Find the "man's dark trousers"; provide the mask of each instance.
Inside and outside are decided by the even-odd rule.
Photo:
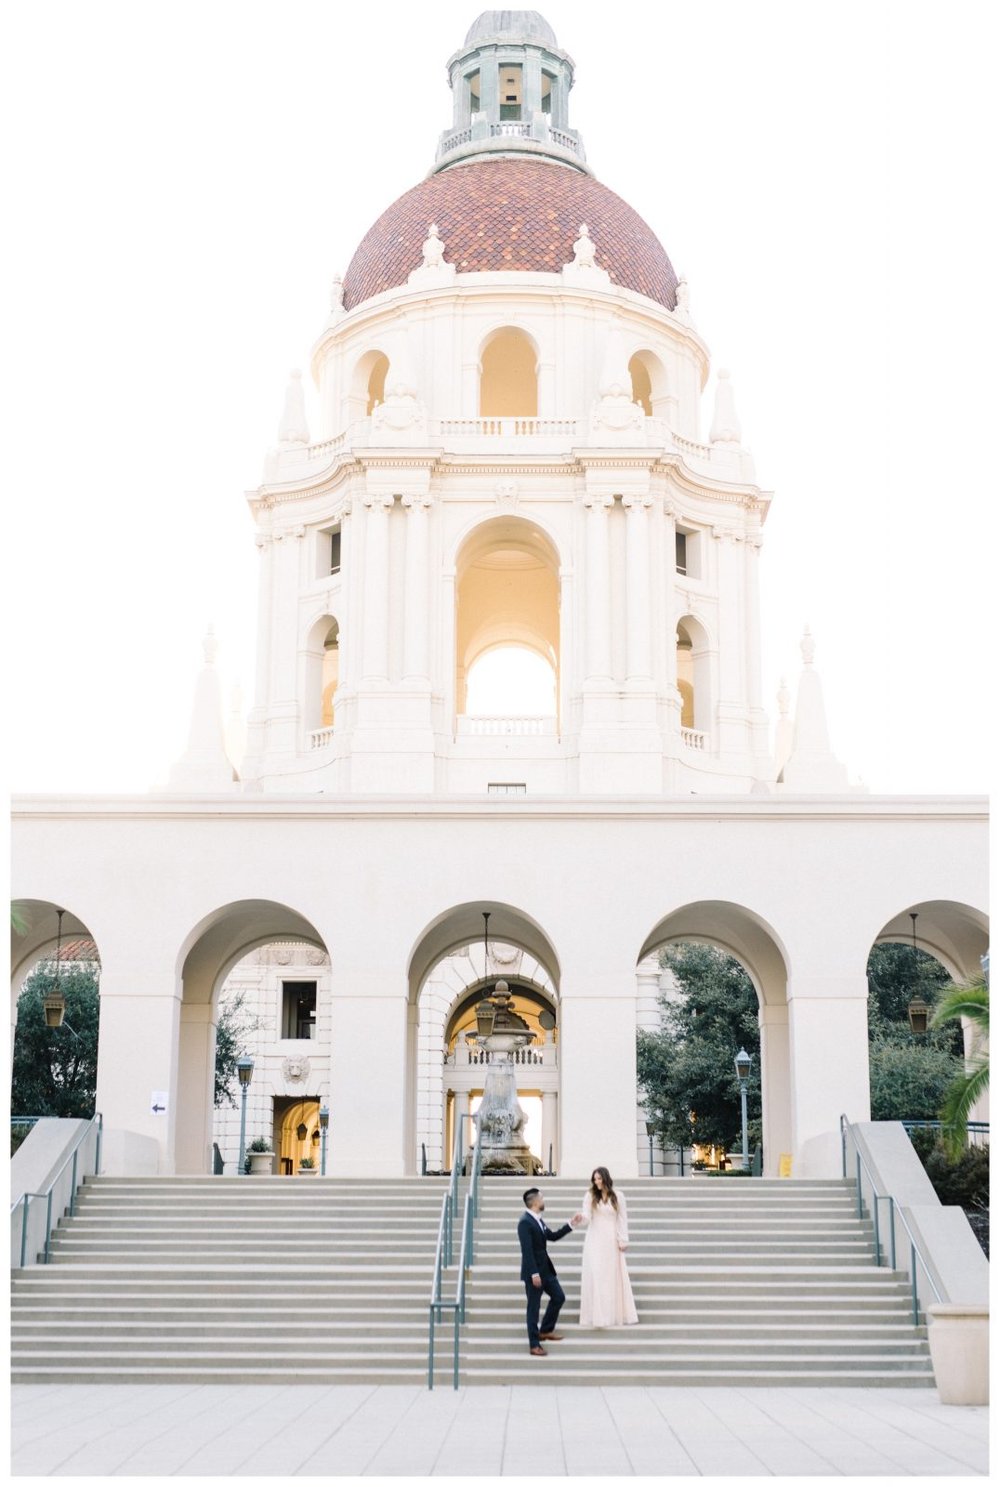
[[[540,1332],[552,1333],[555,1329],[560,1311],[565,1301],[565,1294],[555,1273],[544,1276],[540,1287],[536,1287],[530,1279],[525,1284],[527,1303],[526,1321],[530,1348],[540,1347]],[[540,1327],[538,1321],[543,1293],[549,1298],[544,1317]]]
[[[526,1318],[530,1349],[540,1347],[540,1332],[547,1333],[554,1331],[560,1310],[565,1300],[565,1295],[557,1277],[555,1267],[547,1254],[547,1244],[558,1240],[573,1231],[568,1223],[553,1231],[531,1211],[522,1214],[518,1226],[518,1236],[521,1252],[521,1278],[525,1285],[527,1300]],[[539,1312],[543,1292],[549,1299],[545,1314],[539,1328]],[[533,1275],[539,1275],[541,1285],[536,1287],[533,1282]]]

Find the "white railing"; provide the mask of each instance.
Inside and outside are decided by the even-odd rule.
[[[438,427],[441,438],[526,437],[575,437],[579,428],[575,419],[549,419],[521,416],[506,416],[440,420]]]
[[[459,1039],[453,1052],[444,1054],[444,1062],[447,1066],[458,1068],[507,1062],[507,1053],[496,1053],[477,1047],[472,1047]],[[557,1044],[549,1043],[541,1046],[521,1048],[512,1051],[511,1061],[519,1066],[558,1067]]]
[[[325,747],[333,741],[334,735],[334,728],[332,726],[312,731],[308,736],[310,749],[320,749]]]
[[[550,137],[552,142],[576,154],[581,154],[581,149],[579,141],[572,135],[564,131],[554,128],[550,128]]]
[[[438,152],[438,158],[452,149],[472,141],[472,127],[467,127],[445,136],[441,141]]]
[[[682,742],[686,747],[702,751],[706,750],[707,744],[707,734],[704,732],[687,728],[681,728],[681,734]]]
[[[553,716],[522,715],[518,716],[480,716],[458,715],[458,736],[484,737],[489,736],[511,736],[528,737],[555,736],[557,719]]]
[[[307,454],[310,459],[319,459],[331,456],[344,447],[347,439],[347,432],[345,431],[333,438],[308,445]]]
[[[672,439],[677,448],[683,453],[689,454],[701,460],[710,461],[712,457],[712,446],[703,444],[680,435],[676,431],[672,431]]]
[[[529,138],[531,134],[531,127],[528,123],[512,121],[504,121],[490,126],[490,132],[493,137],[514,137]]]

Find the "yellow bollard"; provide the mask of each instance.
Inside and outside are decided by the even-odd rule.
[[[781,1178],[790,1178],[792,1170],[792,1157],[790,1153],[782,1153],[779,1158],[778,1176]]]

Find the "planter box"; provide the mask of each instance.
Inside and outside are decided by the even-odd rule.
[[[929,1321],[928,1338],[936,1385],[942,1405],[986,1405],[989,1401],[989,1312],[987,1304],[938,1303],[927,1307]]]
[[[248,1152],[250,1167],[250,1175],[271,1175],[273,1171],[273,1164],[274,1156],[273,1152]]]
[[[314,1177],[318,1175],[319,1168],[305,1168],[299,1167],[297,1175],[309,1177]]]

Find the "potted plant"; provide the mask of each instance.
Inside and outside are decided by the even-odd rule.
[[[318,1170],[313,1159],[309,1157],[300,1159],[298,1167],[299,1175],[316,1175]]]
[[[249,1145],[247,1149],[247,1157],[250,1175],[271,1175],[273,1168],[273,1154],[269,1141],[264,1137],[256,1137]]]

